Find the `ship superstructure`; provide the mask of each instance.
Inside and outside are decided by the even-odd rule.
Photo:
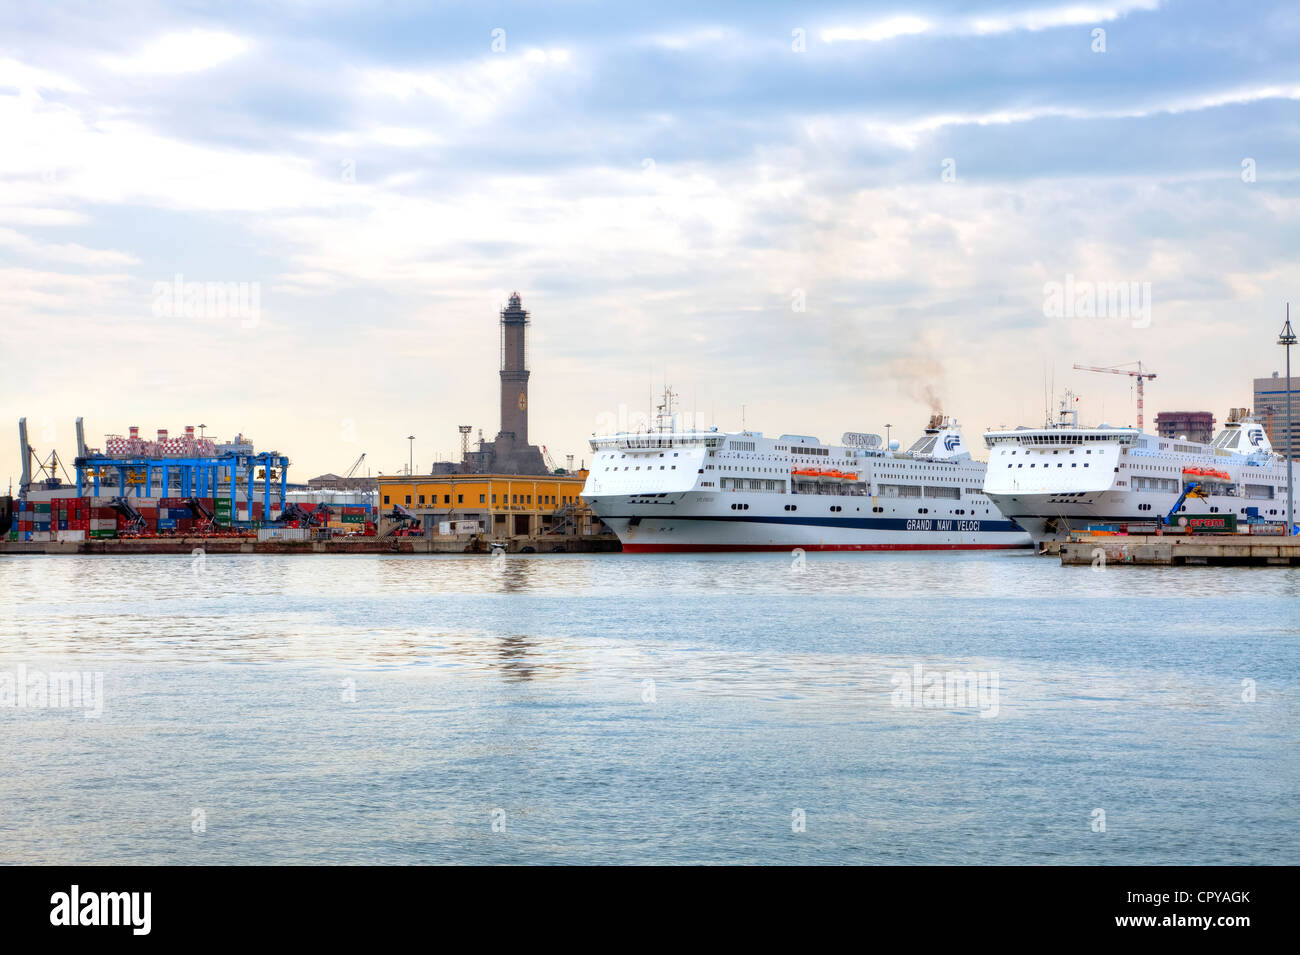
[[[1005,518],[983,492],[984,464],[972,459],[957,425],[944,415],[933,415],[922,437],[905,452],[886,446],[878,434],[848,432],[834,445],[809,435],[791,434],[769,437],[757,431],[678,430],[669,402],[656,431],[593,436],[590,442],[594,457],[582,496],[630,552],[766,550],[929,550],[1028,547],[1029,535]]]

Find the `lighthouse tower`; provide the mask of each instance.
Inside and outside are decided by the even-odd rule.
[[[500,373],[500,429],[502,435],[513,435],[516,444],[522,446],[528,445],[528,381],[530,374],[527,364],[527,330],[530,323],[528,312],[522,308],[519,295],[516,291],[510,297],[507,305],[500,313],[501,368]]]
[[[528,367],[527,331],[530,324],[529,314],[522,306],[519,294],[515,292],[509,297],[507,305],[500,311],[500,431],[493,442],[472,455],[471,459],[476,471],[510,474],[545,474],[547,469],[540,449],[528,443],[528,422],[529,408],[528,385],[530,374]]]

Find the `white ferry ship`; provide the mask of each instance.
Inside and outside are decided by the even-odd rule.
[[[1146,434],[1133,427],[1080,427],[1069,392],[1055,421],[1040,429],[1022,428],[984,433],[990,456],[983,489],[1001,511],[1030,533],[1036,543],[1067,538],[1071,530],[1082,530],[1092,523],[1137,522],[1161,523],[1189,510],[1199,514],[1234,514],[1239,521],[1254,517],[1270,522],[1285,521],[1287,481],[1285,460],[1273,451],[1263,426],[1243,408],[1231,409],[1227,423],[1210,444]],[[1199,484],[1204,496],[1188,499],[1183,494],[1190,483]]]
[[[845,433],[839,445],[825,444],[813,436],[787,434],[772,438],[755,431],[677,430],[670,406],[657,431],[594,436],[590,442],[594,457],[582,496],[630,552],[773,550],[943,550],[1029,547],[1029,535],[1002,515],[982,491],[985,464],[972,460],[957,426],[942,415],[933,416],[924,434],[906,453],[885,447],[878,434]]]

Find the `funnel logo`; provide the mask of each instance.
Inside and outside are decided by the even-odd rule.
[[[1249,433],[1249,439],[1252,445],[1256,447],[1261,447],[1263,440],[1263,431],[1256,429],[1252,429]]]
[[[954,451],[960,443],[960,438],[956,435],[950,434],[944,438],[944,446],[947,451]]]

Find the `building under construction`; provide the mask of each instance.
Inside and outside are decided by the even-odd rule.
[[[1159,436],[1174,439],[1183,438],[1187,440],[1204,444],[1209,444],[1214,440],[1216,419],[1210,411],[1162,411],[1155,416],[1156,431]]]

